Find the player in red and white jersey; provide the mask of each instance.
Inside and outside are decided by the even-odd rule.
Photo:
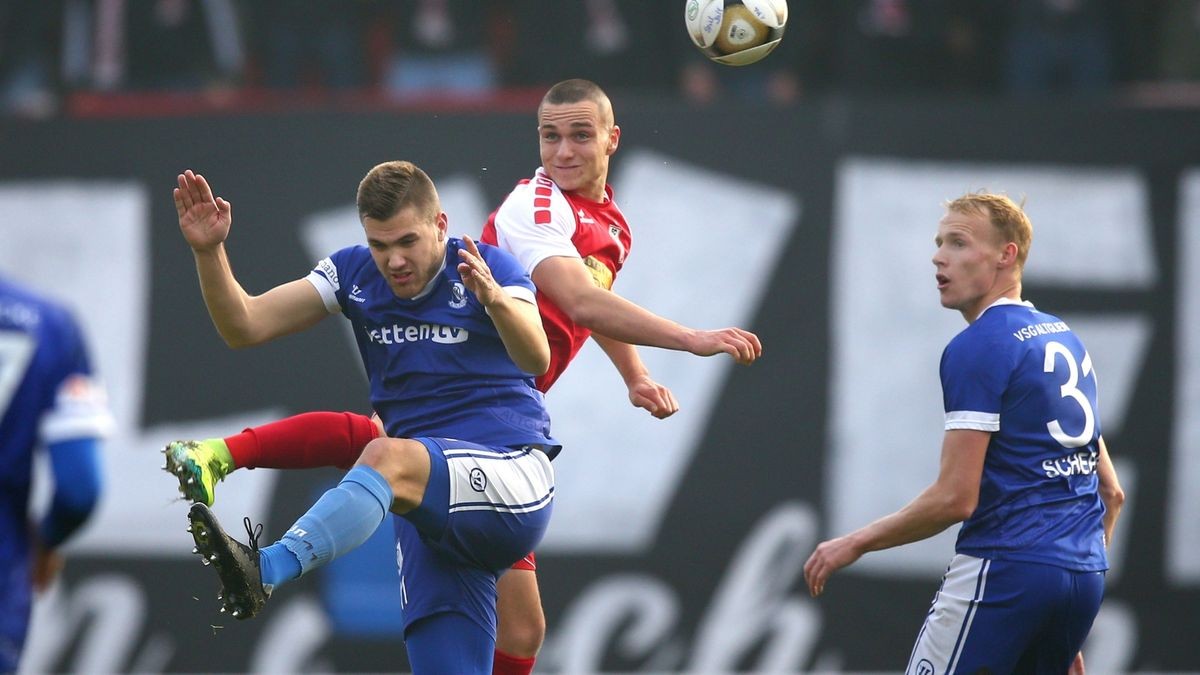
[[[630,250],[632,235],[623,215],[612,198],[612,188],[605,185],[605,199],[598,202],[574,193],[566,193],[549,177],[544,168],[539,168],[532,179],[522,180],[485,225],[481,239],[512,252],[531,274],[545,259],[557,256],[580,259],[597,287],[609,291]],[[548,391],[591,334],[590,329],[577,323],[539,288],[538,305],[551,347],[550,369],[536,380],[538,389]]]
[[[739,364],[752,364],[761,354],[761,344],[754,334],[736,327],[700,331],[658,316],[610,290],[631,247],[631,233],[607,183],[609,160],[618,147],[621,133],[607,95],[591,81],[575,79],[558,83],[546,93],[537,111],[541,166],[532,178],[520,182],[486,223],[481,241],[498,245],[513,254],[530,274],[538,290],[537,299],[551,350],[550,370],[536,381],[538,389],[547,391],[591,334],[623,377],[631,403],[663,419],[679,409],[668,388],[653,381],[633,345],[645,345],[709,356],[726,353]],[[351,467],[367,443],[381,433],[369,417],[350,413],[305,413],[222,439],[173,442],[166,449],[168,470],[179,476],[181,489],[188,498],[212,505],[216,482],[237,468],[310,468],[326,466]],[[546,633],[532,553],[498,580],[498,625],[493,675],[529,675]]]

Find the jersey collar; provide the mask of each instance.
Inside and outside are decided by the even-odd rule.
[[[410,301],[419,301],[430,295],[439,282],[446,268],[446,258],[450,253],[450,246],[447,245],[445,254],[438,270],[433,276],[427,284],[420,292],[410,299]]]
[[[994,307],[1008,305],[1018,305],[1027,307],[1031,309],[1036,309],[1034,305],[1030,302],[1025,300],[1019,300],[1006,297],[1000,297],[981,312],[979,316],[981,317],[990,309]]]

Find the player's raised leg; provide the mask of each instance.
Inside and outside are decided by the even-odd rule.
[[[189,500],[210,506],[215,502],[215,485],[235,470],[241,468],[271,468],[284,469],[330,467],[348,468],[353,465],[368,442],[382,435],[383,431],[371,417],[348,412],[311,412],[297,415],[264,425],[248,428],[233,436],[195,441],[173,441],[163,451],[166,458],[165,470],[178,478],[180,492]]]
[[[225,441],[221,439],[208,439],[200,441],[173,441],[164,448],[165,462],[163,469],[176,476],[179,482],[179,490],[187,500],[210,506],[214,503],[216,483],[224,479],[235,467]]]
[[[281,540],[260,550],[257,545],[258,533],[247,527],[250,538],[249,546],[237,542],[226,534],[212,513],[204,504],[194,504],[189,515],[195,548],[205,564],[215,564],[221,584],[222,611],[229,611],[238,619],[251,618],[260,611],[274,588],[319,567],[362,544],[377,528],[390,508],[413,507],[414,490],[410,490],[402,496],[395,494],[393,485],[381,472],[366,464],[359,464],[352,469],[338,485],[324,494],[285,534]],[[392,442],[400,446],[394,461],[410,464],[409,472],[398,482],[400,486],[416,485],[420,479],[411,477],[422,472],[428,477],[428,461],[421,443],[405,440]],[[384,469],[391,475],[401,475],[402,471],[394,466]],[[415,493],[417,504],[423,488],[422,484]]]

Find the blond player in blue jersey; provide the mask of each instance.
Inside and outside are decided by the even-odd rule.
[[[1004,195],[973,192],[948,203],[935,238],[936,283],[942,306],[959,311],[969,325],[946,346],[940,365],[946,423],[938,479],[904,508],[851,533],[819,544],[803,568],[811,595],[820,596],[831,574],[867,553],[926,539],[962,521],[955,552],[906,667],[908,675],[1028,673],[1050,675],[1084,671],[1081,648],[1100,606],[1108,562],[1106,554],[1124,497],[1101,434],[1095,371],[1084,345],[1066,323],[1022,300],[1022,271],[1032,243],[1032,225],[1021,207]]]

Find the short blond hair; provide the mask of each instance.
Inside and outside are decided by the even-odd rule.
[[[947,202],[944,207],[949,211],[969,215],[982,215],[988,219],[1001,243],[1013,242],[1018,246],[1017,259],[1018,269],[1023,269],[1030,250],[1033,235],[1031,222],[1023,209],[1023,201],[1019,204],[1006,195],[986,192],[972,192]]]

